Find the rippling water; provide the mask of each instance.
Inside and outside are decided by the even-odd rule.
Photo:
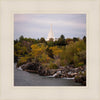
[[[15,65],[16,67],[16,64],[14,64],[14,86],[80,86],[80,84],[79,83],[75,83],[74,80],[65,79],[59,78],[50,78],[46,76],[41,76],[37,74],[31,73],[26,72],[21,70],[16,69]]]

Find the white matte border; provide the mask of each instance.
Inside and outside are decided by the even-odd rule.
[[[93,100],[99,100],[100,98],[100,94],[99,96],[100,90],[99,91],[100,86],[100,77],[99,79],[100,73],[100,67],[99,69],[100,63],[99,64],[100,57],[98,56],[100,53],[100,48],[99,44],[100,40],[99,38],[100,36],[99,32],[100,32],[99,28],[100,22],[99,24],[100,19],[99,8],[99,0],[83,1],[59,1],[61,0],[57,1],[27,1],[29,0],[21,1],[5,1],[5,0],[0,2],[0,7],[1,15],[0,19],[1,31],[1,39],[0,43],[1,51],[0,50],[1,56],[0,54],[1,60],[1,66],[0,73],[1,78],[0,83],[0,100],[20,100],[18,99],[25,100],[52,100],[50,99],[59,100],[88,100],[86,99]],[[69,13],[73,14],[77,14],[82,13],[87,14],[87,62],[87,82],[88,82],[86,87],[78,86],[73,87],[69,86],[52,87],[42,86],[44,87],[38,86],[40,87],[34,86],[26,86],[14,87],[13,84],[13,42],[14,36],[13,15],[14,13],[18,13],[22,14],[27,13],[37,13],[41,14],[52,13],[69,14]]]

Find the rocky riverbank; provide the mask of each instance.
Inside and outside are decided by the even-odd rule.
[[[25,71],[33,73],[36,73],[42,76],[51,76],[57,78],[73,78],[75,81],[76,82],[80,83],[85,86],[86,84],[86,66],[85,65],[83,66],[77,67],[79,68],[75,68],[71,65],[72,66],[65,66],[67,67],[60,66],[56,69],[50,69],[45,66],[43,66],[39,63],[35,63],[29,62],[20,66],[17,66],[17,68],[20,68]]]

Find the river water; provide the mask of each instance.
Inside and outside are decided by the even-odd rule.
[[[56,78],[50,78],[46,76],[41,76],[37,74],[31,73],[26,72],[18,69],[16,68],[16,64],[14,64],[14,86],[81,86],[81,84],[73,82],[75,81],[71,79]]]

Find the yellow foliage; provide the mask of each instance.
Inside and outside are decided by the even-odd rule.
[[[34,58],[39,57],[37,58],[41,61],[40,62],[44,63],[49,61],[51,59],[46,53],[46,48],[48,47],[43,44],[35,44],[31,46],[32,50],[32,56],[36,57]]]
[[[39,60],[43,63],[49,62],[50,58],[51,59],[46,53],[42,53],[44,54],[41,54]]]
[[[32,50],[32,55],[36,57],[40,55],[44,52],[46,48],[43,44],[41,45],[39,45],[35,44],[31,46]]]
[[[78,53],[80,50],[80,48],[77,48]]]
[[[52,47],[49,48],[54,52],[52,53],[56,56],[58,56],[62,51],[62,49],[61,49],[56,46]]]
[[[18,62],[17,65],[19,66],[27,62],[27,58],[25,57],[21,57]]]

